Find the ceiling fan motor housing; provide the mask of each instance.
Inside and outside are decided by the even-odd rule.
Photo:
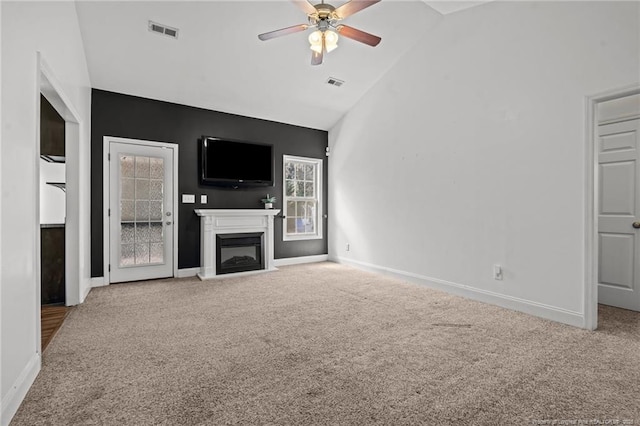
[[[322,3],[314,6],[316,10],[316,13],[309,15],[309,21],[314,25],[320,26],[324,23],[325,29],[335,22],[332,22],[340,19],[335,13],[335,7],[329,4]],[[319,27],[319,29],[323,29]]]

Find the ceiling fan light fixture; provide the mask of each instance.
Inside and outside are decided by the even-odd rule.
[[[310,49],[318,53],[321,53],[323,49],[323,38],[324,40],[324,47],[328,53],[338,47],[337,42],[339,37],[337,33],[333,31],[327,30],[326,31],[316,30],[310,34],[308,39],[310,44]]]
[[[323,34],[320,30],[316,30],[309,35],[308,40],[310,44],[310,49],[318,53],[321,53],[322,49],[322,42]]]
[[[321,44],[319,45],[311,45],[310,48],[313,51],[319,54],[320,53],[322,52],[322,46]]]
[[[329,52],[333,51],[334,49],[338,47],[337,43],[339,38],[337,33],[333,31],[329,30],[327,30],[324,34],[326,51]]]

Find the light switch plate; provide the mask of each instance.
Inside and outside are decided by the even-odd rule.
[[[200,203],[203,204],[207,204],[208,198],[206,194],[202,194],[200,198]]]
[[[195,203],[195,194],[182,194],[182,203],[185,204],[191,204]]]

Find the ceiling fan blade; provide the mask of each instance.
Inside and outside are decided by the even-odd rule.
[[[339,25],[336,29],[340,35],[355,40],[373,47],[377,46],[380,42],[381,38],[377,36],[371,34],[357,29],[346,25]]]
[[[311,65],[318,65],[322,64],[323,60],[323,53],[325,49],[324,43],[324,39],[322,43],[322,48],[320,52],[312,51]]]
[[[310,4],[307,0],[290,0],[304,12],[308,15],[315,14],[317,11],[314,6]]]
[[[380,0],[352,0],[335,9],[335,14],[343,19],[379,2]]]
[[[258,35],[258,38],[263,41],[282,36],[299,32],[306,30],[310,25],[304,24],[297,25],[280,29]]]
[[[323,60],[323,54],[326,48],[325,45],[325,40],[323,35],[322,39],[320,52],[315,52],[317,51],[313,50],[312,51],[311,65],[318,65],[322,64]]]

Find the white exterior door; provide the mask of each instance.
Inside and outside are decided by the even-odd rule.
[[[109,142],[109,281],[113,283],[118,282],[142,280],[173,276],[174,262],[173,244],[174,232],[174,149],[165,147],[131,143]]]
[[[598,126],[599,193],[598,198],[598,302],[640,312],[640,171],[638,165],[640,161],[640,119],[636,119]]]

